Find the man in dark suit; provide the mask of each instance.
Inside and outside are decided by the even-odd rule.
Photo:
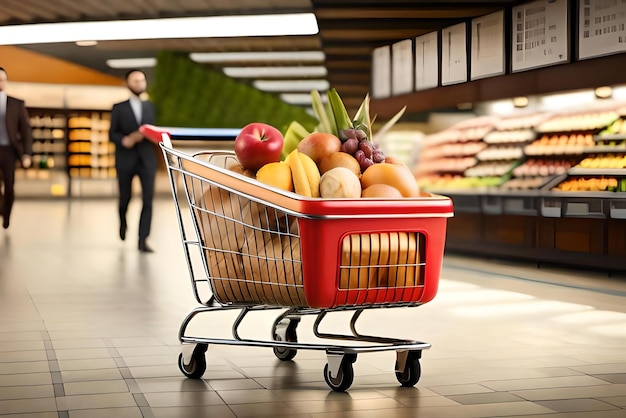
[[[157,156],[153,144],[142,136],[138,129],[141,124],[155,124],[155,108],[151,102],[140,99],[146,90],[147,83],[145,74],[140,70],[135,69],[126,73],[126,84],[131,94],[130,99],[114,105],[112,109],[109,139],[116,144],[115,156],[119,190],[120,239],[125,240],[127,227],[126,214],[132,192],[132,180],[137,174],[141,183],[143,206],[141,212],[139,224],[139,238],[138,247],[141,252],[153,252],[146,241],[150,233],[155,179],[157,166]]]
[[[4,196],[0,204],[0,214],[3,218],[3,228],[8,229],[11,212],[14,201],[14,188],[15,168],[17,160],[21,160],[22,166],[26,168],[30,167],[32,150],[32,136],[28,113],[26,109],[24,101],[6,95],[5,89],[8,76],[4,68],[0,67],[0,181],[0,185],[4,184]]]

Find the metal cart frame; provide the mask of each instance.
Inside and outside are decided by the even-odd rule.
[[[431,300],[436,294],[444,247],[446,218],[453,215],[450,198],[428,195],[413,199],[400,199],[391,202],[380,199],[309,199],[265,185],[224,167],[236,160],[234,153],[227,151],[207,151],[190,155],[174,149],[171,142],[178,128],[162,128],[145,125],[140,129],[150,139],[160,144],[167,167],[185,256],[195,298],[201,305],[190,312],[182,322],[179,333],[182,349],[178,362],[180,370],[188,378],[200,378],[206,370],[206,352],[210,344],[271,347],[277,358],[284,361],[293,359],[298,350],[320,350],[326,352],[327,362],[324,368],[324,379],[333,391],[345,391],[352,385],[354,377],[353,364],[361,352],[396,351],[395,373],[400,385],[413,387],[421,377],[421,351],[431,347],[427,342],[367,335],[357,332],[356,323],[366,309],[419,306]],[[239,310],[232,326],[232,339],[190,335],[187,328],[197,315],[226,310]],[[263,340],[241,338],[238,328],[250,312],[270,309],[283,309],[271,326],[271,339]],[[406,252],[394,251],[396,257],[374,262],[362,254],[360,263],[354,263],[348,253],[375,254],[374,244],[382,246],[383,238],[391,242],[414,242],[415,260],[411,261]],[[320,325],[330,312],[352,311],[349,335],[320,332]],[[320,342],[306,343],[298,342],[297,327],[304,315],[315,315],[313,334]],[[200,252],[203,272],[192,264],[192,247]],[[208,283],[212,295],[203,300],[198,287]],[[322,250],[310,244],[323,240],[337,244],[319,246],[332,248]],[[191,229],[183,214],[184,205],[190,207]],[[372,278],[381,280],[381,271],[389,285],[371,284]],[[246,241],[234,250],[228,246],[239,240]],[[278,245],[277,254],[268,252],[273,243]],[[246,210],[253,210],[253,216],[246,218]],[[238,261],[225,266],[232,256]],[[385,248],[396,248],[385,241]],[[414,276],[410,282],[404,276]],[[283,273],[283,278],[272,277]],[[327,263],[314,262],[321,259]]]

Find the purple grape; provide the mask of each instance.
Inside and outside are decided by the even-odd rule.
[[[355,129],[356,138],[359,140],[367,140],[367,136],[365,132],[363,130],[359,129]]]
[[[342,142],[344,142],[350,139],[358,139],[357,133],[355,129],[344,129],[339,132],[339,137]]]
[[[374,150],[371,157],[374,163],[381,163],[385,161],[385,155],[381,150],[375,149],[377,150]]]
[[[375,163],[369,158],[365,158],[360,162],[361,172],[363,172],[369,167],[373,165]]]
[[[355,157],[359,163],[361,170],[361,172],[363,172],[370,166],[374,164],[372,160],[371,159],[366,157],[364,152],[362,150],[358,150],[355,154]]]
[[[363,151],[365,155],[365,157],[370,158],[372,157],[373,149],[371,142],[365,140],[361,140],[358,145],[359,149]]]
[[[358,148],[358,140],[355,138],[349,138],[342,144],[341,149],[342,151],[351,155],[354,155]]]

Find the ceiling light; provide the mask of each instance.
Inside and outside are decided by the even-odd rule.
[[[140,68],[150,68],[155,67],[157,62],[156,58],[149,57],[147,58],[139,58],[117,59],[110,59],[106,60],[106,63],[109,67],[117,69]]]
[[[86,47],[93,46],[97,45],[98,42],[94,40],[86,41],[88,40],[84,40],[82,41],[77,41],[75,42],[77,46]]]
[[[260,90],[270,92],[310,92],[311,90],[326,91],[328,90],[330,86],[328,80],[255,80],[253,83],[254,87]]]
[[[326,55],[321,51],[259,51],[257,52],[219,52],[197,53],[192,53],[189,55],[192,60],[197,62],[204,63],[236,62],[263,61],[324,61]]]
[[[311,105],[312,101],[311,95],[306,93],[285,93],[280,95],[280,99],[287,103],[295,105]],[[321,98],[323,103],[327,102],[327,94],[321,94]]]
[[[604,99],[609,98],[611,97],[613,92],[611,87],[609,86],[601,86],[603,87],[599,87],[594,90],[594,93],[597,98]]]
[[[527,106],[529,102],[528,97],[522,96],[518,96],[520,97],[514,97],[513,99],[513,103],[516,108],[523,108]]]
[[[323,66],[296,66],[292,67],[282,66],[264,66],[260,67],[224,67],[223,70],[227,76],[237,78],[249,78],[272,77],[325,77],[327,74],[327,69]]]
[[[180,38],[229,37],[264,36],[305,35],[316,35],[319,30],[314,13],[299,13],[297,14],[284,14],[221,16],[108,21],[51,23],[12,25],[0,27],[0,45],[14,45],[67,42],[74,42],[87,39],[99,41],[112,40]]]

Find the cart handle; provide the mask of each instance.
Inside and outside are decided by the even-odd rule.
[[[144,124],[139,127],[139,132],[147,139],[157,144],[161,142],[170,148],[172,148],[171,141],[171,136],[169,131],[165,128],[152,125],[148,124]]]
[[[179,140],[235,140],[241,129],[215,128],[196,128],[174,127],[164,127],[146,124],[140,126],[139,130],[142,135],[151,141],[157,143],[163,142],[168,148],[172,148],[171,139]]]

